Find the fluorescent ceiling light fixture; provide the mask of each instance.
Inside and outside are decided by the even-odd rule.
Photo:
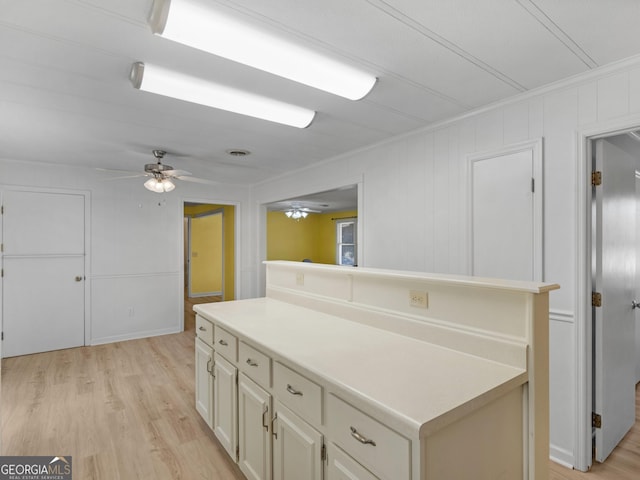
[[[148,92],[170,97],[215,108],[300,128],[305,128],[310,124],[315,115],[315,111],[292,105],[272,99],[210,82],[157,66],[140,62],[135,62],[132,67],[130,78],[135,88]]]
[[[150,27],[153,33],[188,46],[286,78],[352,100],[359,100],[370,92],[377,80],[374,76],[311,50],[286,41],[274,35],[204,6],[202,1],[186,0],[155,0],[149,20]]]

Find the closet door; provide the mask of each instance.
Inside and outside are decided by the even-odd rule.
[[[46,191],[22,190],[6,190],[2,196],[3,213],[2,218],[2,266],[3,270],[2,285],[3,356],[7,357],[81,346],[85,344],[85,300],[86,296],[85,261],[85,195],[74,193],[53,193]]]

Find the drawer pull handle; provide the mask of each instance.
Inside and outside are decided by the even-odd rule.
[[[228,344],[225,340],[221,339],[218,343],[223,346],[228,346]]]
[[[206,328],[202,326],[199,326],[199,330],[202,331],[206,331]]]
[[[300,391],[295,389],[289,384],[287,384],[286,390],[291,394],[295,396],[303,396],[303,392]]]
[[[368,439],[360,434],[355,428],[351,426],[350,428],[351,432],[351,436],[359,442],[366,445],[367,444],[374,446],[376,446],[376,444],[373,440],[369,439]]]
[[[252,358],[247,358],[246,362],[249,366],[254,367],[258,367],[258,363],[251,359]]]

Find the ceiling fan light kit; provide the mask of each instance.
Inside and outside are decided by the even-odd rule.
[[[148,63],[137,62],[132,65],[130,79],[134,87],[146,92],[153,93],[207,106],[299,128],[306,128],[311,122],[315,115],[315,111],[282,102],[272,99],[200,79]]]
[[[150,15],[149,22],[152,33],[177,42],[309,86],[352,100],[359,100],[369,93],[377,81],[376,77],[348,65],[309,49],[290,42],[213,9],[204,6],[202,2],[190,0],[155,0]]]
[[[149,190],[156,193],[162,193],[169,192],[175,189],[175,185],[170,179],[162,178],[157,178],[153,177],[144,182],[144,187]]]
[[[308,217],[308,213],[303,211],[297,210],[287,210],[289,211],[285,211],[285,215],[289,218],[291,218],[297,221],[301,219]]]

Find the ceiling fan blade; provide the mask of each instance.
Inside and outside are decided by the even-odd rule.
[[[97,167],[94,169],[101,172],[115,173],[132,174],[140,174],[140,172],[138,171],[127,170],[113,169],[109,169]]]
[[[177,179],[184,181],[197,183],[213,185],[218,185],[221,183],[215,181],[198,178],[189,176],[176,176]]]
[[[190,172],[182,170],[174,169],[170,170],[165,170],[162,172],[164,176],[179,178],[177,177],[186,176],[190,176],[191,174]]]
[[[134,175],[118,176],[114,177],[104,178],[103,181],[110,181],[123,179],[136,178],[148,176],[149,175],[143,174],[136,174]]]

